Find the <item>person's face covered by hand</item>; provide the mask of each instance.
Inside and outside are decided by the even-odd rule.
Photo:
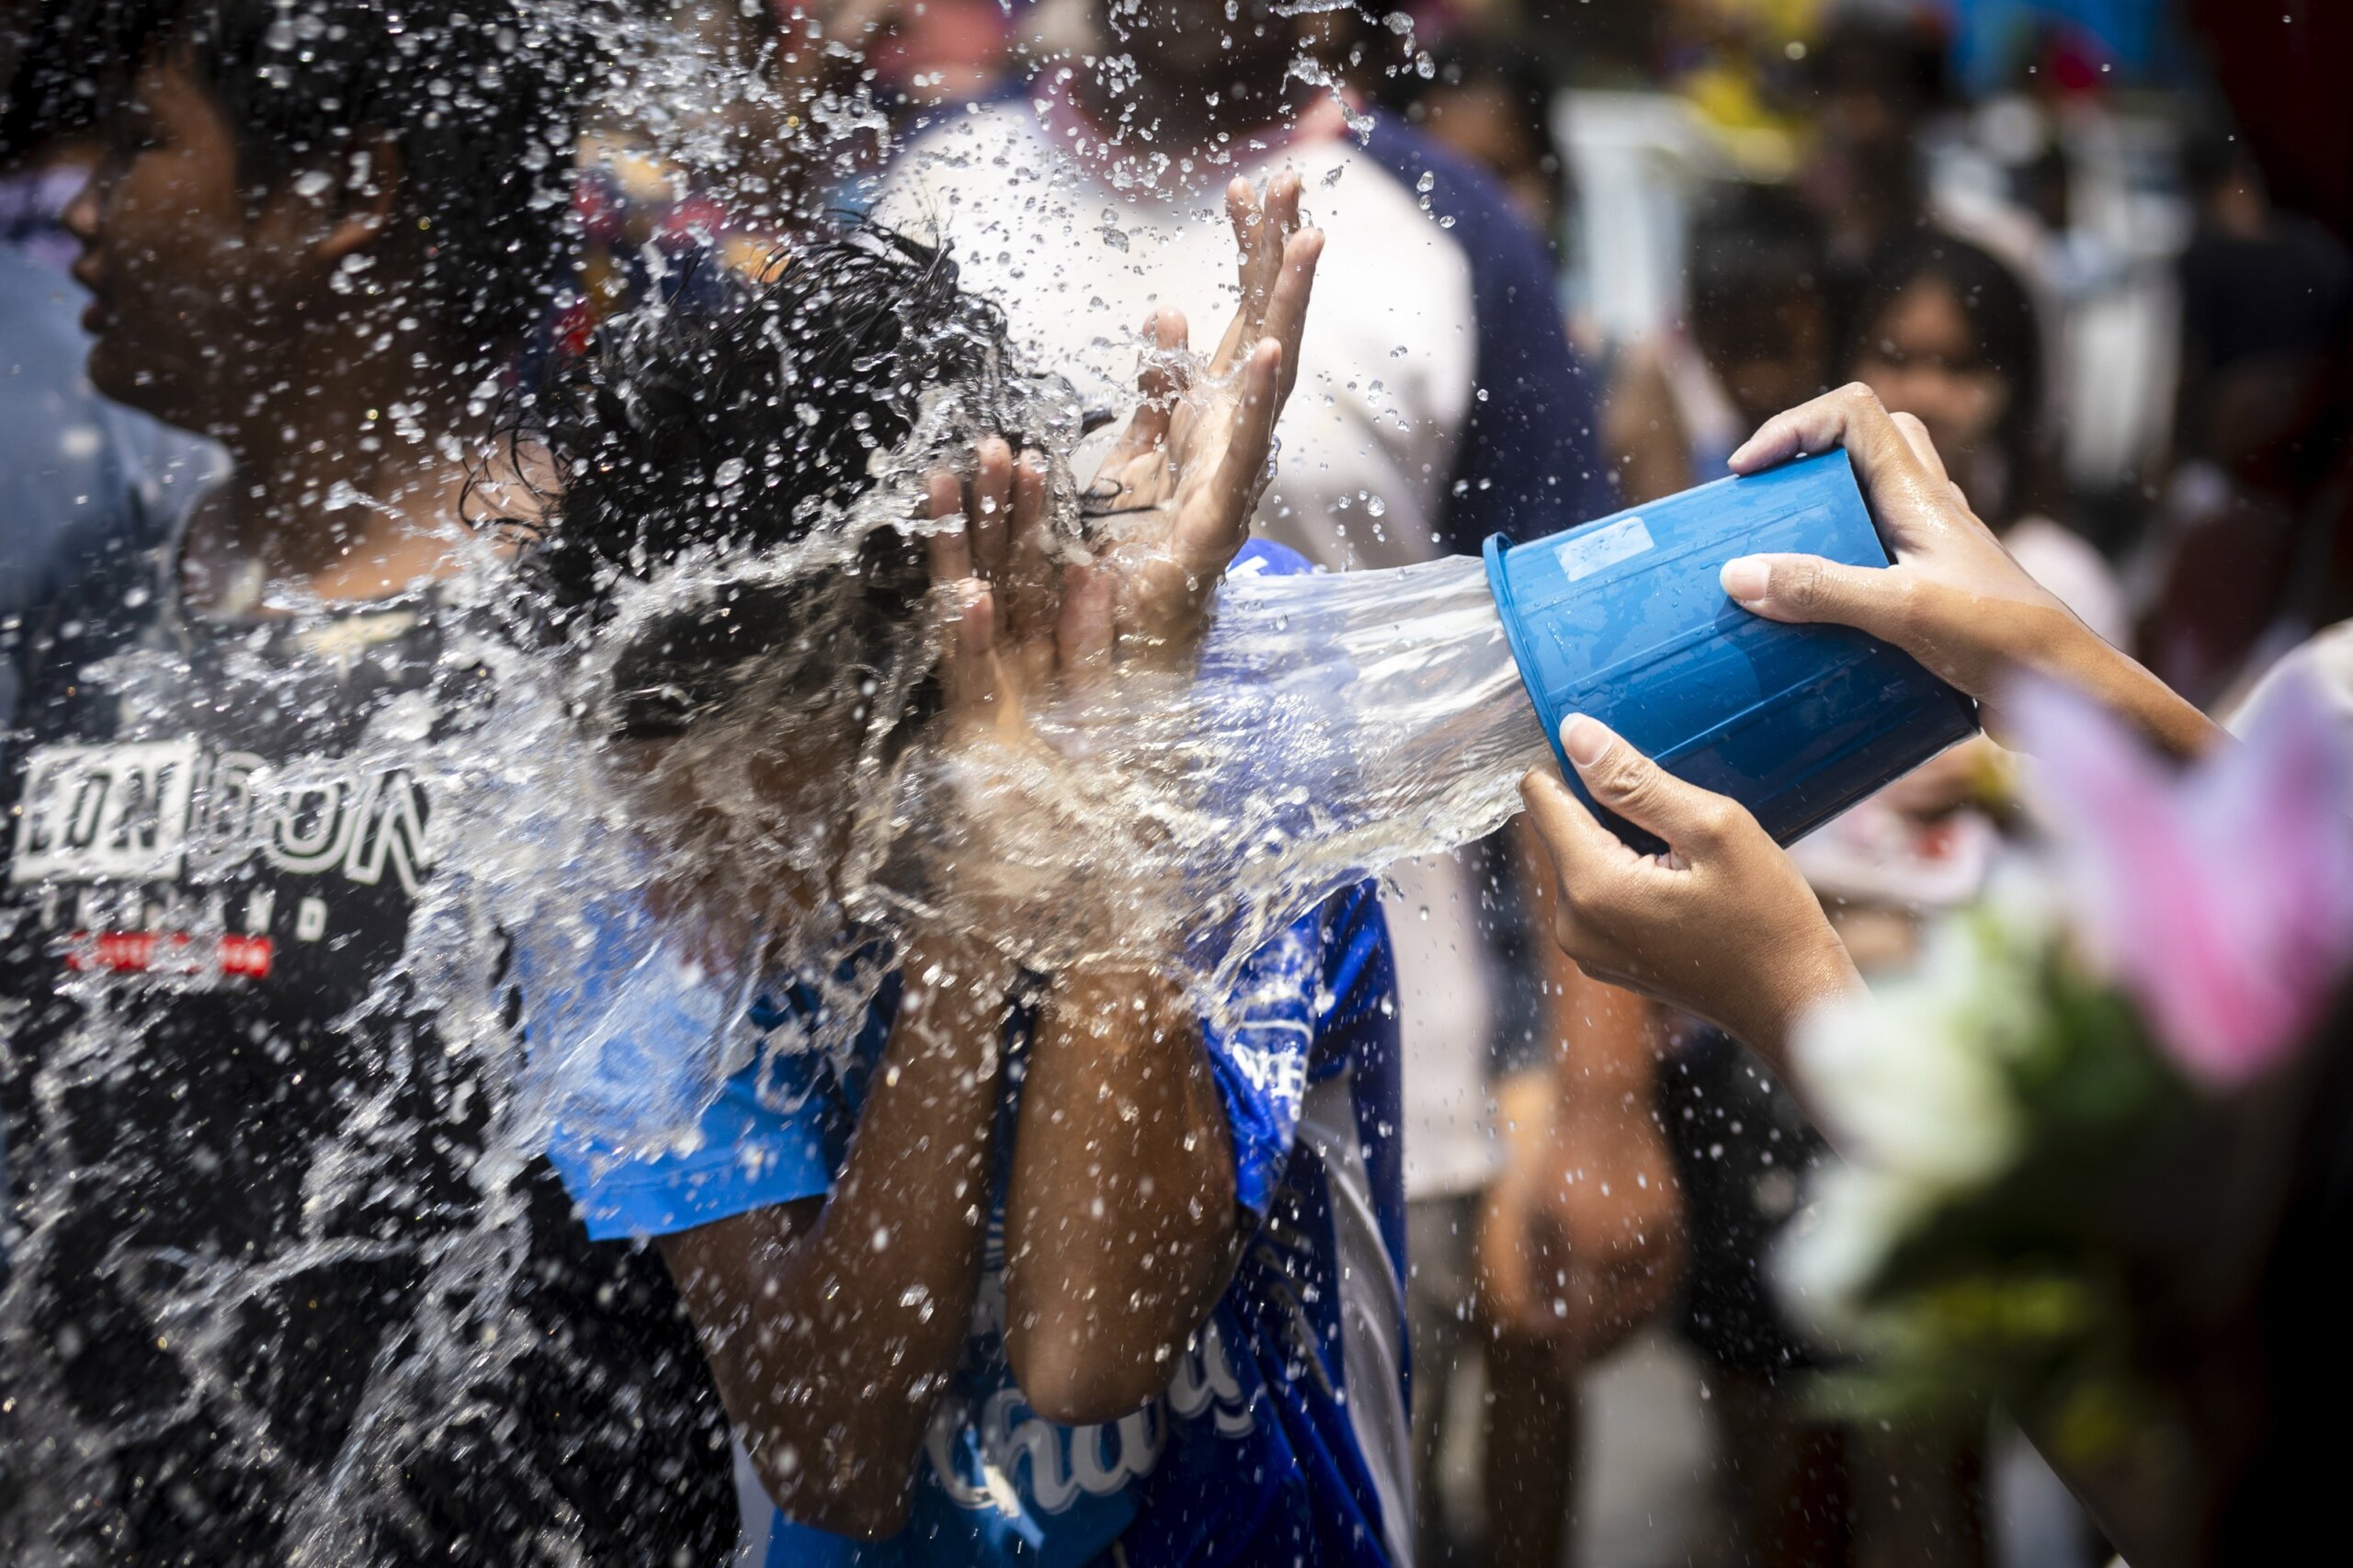
[[[804,657],[749,662],[739,688],[681,725],[627,723],[605,744],[605,759],[634,824],[663,849],[664,873],[650,891],[657,907],[676,914],[693,908],[715,951],[735,950],[752,927],[784,926],[835,899],[851,834],[850,812],[873,710],[874,682],[862,673],[866,665],[845,646],[830,678],[821,672],[827,648],[813,645]],[[626,653],[616,675],[624,687],[631,682]]]

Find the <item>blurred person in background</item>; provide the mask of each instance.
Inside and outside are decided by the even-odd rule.
[[[77,247],[63,222],[66,206],[88,178],[99,150],[87,127],[36,113],[44,85],[15,81],[28,39],[40,21],[40,7],[28,0],[13,0],[0,14],[0,759],[6,758],[27,626],[57,594],[110,552],[151,543],[187,490],[206,482],[219,460],[217,449],[98,394],[85,374],[90,339],[80,324],[88,296],[68,273]]]
[[[36,0],[11,0],[0,13],[0,767],[8,756],[29,628],[62,593],[112,555],[153,544],[190,490],[210,482],[222,460],[215,448],[97,394],[84,371],[90,341],[80,323],[88,297],[68,272],[77,248],[63,222],[65,207],[87,179],[98,150],[85,125],[34,112],[47,85],[17,82],[17,72],[42,12]],[[0,1130],[0,1213],[7,1201],[5,1130]],[[6,1247],[0,1237],[0,1281],[6,1281]]]
[[[1852,7],[1837,12],[1804,56],[1810,92],[1813,140],[1800,176],[1800,187],[1825,227],[1824,292],[1831,309],[1833,331],[1842,339],[1851,328],[1853,305],[1884,248],[1911,237],[1928,222],[1929,192],[1920,147],[1925,128],[1945,101],[1947,87],[1943,44],[1928,21],[1915,14]]]
[[[1257,517],[1262,531],[1325,567],[1396,566],[1477,550],[1489,532],[1537,535],[1611,509],[1593,437],[1593,400],[1563,325],[1548,248],[1496,179],[1415,128],[1373,109],[1369,141],[1351,131],[1354,96],[1286,75],[1304,51],[1376,80],[1388,31],[1353,17],[1286,18],[1259,0],[1101,0],[1090,9],[1090,42],[1040,68],[1027,93],[949,116],[909,149],[886,182],[880,215],[957,244],[973,286],[1005,304],[1016,342],[1072,378],[1088,402],[1109,406],[1133,372],[1136,340],[1099,335],[1101,312],[1143,324],[1170,304],[1214,320],[1214,300],[1193,293],[1228,247],[1217,196],[1230,176],[1295,167],[1330,244],[1302,350],[1300,387],[1279,428],[1283,460]],[[1396,867],[1387,904],[1397,951],[1404,1062],[1411,1314],[1424,1550],[1442,1562],[1449,1527],[1427,1494],[1452,1372],[1471,1364],[1476,1238],[1501,1156],[1491,1125],[1490,1059],[1532,1063],[1563,1034],[1578,1051],[1618,1043],[1557,1016],[1558,999],[1507,981],[1531,939],[1511,858],[1497,846]],[[1657,1172],[1650,1186],[1565,1190],[1560,1180],[1519,1186],[1527,1222],[1582,1228],[1570,1248],[1619,1260],[1608,1278],[1661,1290],[1673,1244],[1664,1150],[1647,1116],[1592,1118],[1582,1157],[1597,1165]],[[1524,1469],[1506,1492],[1524,1499],[1531,1540],[1558,1541],[1570,1426],[1548,1346],[1519,1330],[1525,1369],[1490,1369],[1500,1397],[1489,1454]],[[1553,1147],[1549,1106],[1540,1143]]]
[[[1628,499],[1639,503],[1726,476],[1725,460],[1740,439],[1772,413],[1819,392],[1827,383],[1835,348],[1834,323],[1824,292],[1826,236],[1812,210],[1786,187],[1728,181],[1699,200],[1687,242],[1684,318],[1680,327],[1620,351],[1604,429]]]
[[[1506,1163],[1486,1194],[1473,1256],[1477,1331],[1489,1387],[1480,1451],[1478,1516],[1483,1518],[1483,1561],[1493,1568],[1555,1568],[1565,1552],[1578,1463],[1579,1384],[1585,1371],[1666,1301],[1678,1243],[1673,1167],[1654,1131],[1627,1135],[1626,1124],[1650,1122],[1661,1031],[1655,1008],[1557,964],[1544,983],[1546,1058],[1506,1063],[1495,1091]],[[1432,75],[1399,72],[1383,97],[1394,114],[1495,175],[1559,260],[1573,196],[1553,128],[1554,79],[1527,45],[1473,32],[1449,38],[1432,50]],[[1424,1562],[1443,1562],[1472,1551],[1470,1529],[1450,1516],[1437,1490],[1441,1457],[1455,1440],[1446,1402],[1472,1366],[1458,1324],[1465,1315],[1459,1259],[1457,1244],[1426,1248],[1416,1346],[1419,1397],[1415,1411]],[[1647,499],[1640,476],[1621,461],[1618,474],[1627,500]]]
[[[1915,237],[1881,256],[1859,300],[1842,376],[1867,384],[1890,406],[1920,419],[1972,507],[2031,575],[2060,597],[2100,637],[2120,647],[2130,639],[2121,586],[2096,551],[2045,513],[2051,488],[2043,430],[2043,335],[2032,300],[2018,275],[1995,256],[1967,241],[1930,232]]]
[[[794,245],[824,230],[845,171],[876,156],[873,137],[840,136],[815,114],[819,102],[855,91],[866,49],[884,34],[897,0],[839,0],[806,12],[760,0],[659,0],[640,52],[580,140],[574,211],[582,233],[576,278],[551,326],[552,348],[563,355],[582,352],[600,322],[650,297],[715,305],[726,273],[758,279],[781,263]]]
[[[552,328],[555,348],[578,353],[600,322],[646,298],[680,299],[706,308],[717,305],[728,275],[758,281],[782,267],[798,247],[831,234],[843,213],[858,205],[852,187],[884,163],[898,136],[941,103],[984,101],[1007,89],[1012,30],[1006,14],[985,0],[832,0],[808,7],[773,0],[662,0],[638,56],[581,142],[574,211],[583,232],[578,279]]]
[[[2195,231],[2178,263],[2183,365],[2176,413],[2175,465],[2155,530],[2135,568],[2151,590],[2143,625],[2153,668],[2195,699],[2215,700],[2245,666],[2258,666],[2312,630],[2347,614],[2353,583],[2353,466],[2345,437],[2353,427],[2353,258],[2343,241],[2314,221],[2274,206],[2263,173],[2237,135],[2220,123],[2198,130],[2186,147],[2185,172],[2195,206]]]

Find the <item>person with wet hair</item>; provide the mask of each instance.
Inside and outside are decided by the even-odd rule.
[[[1337,76],[1370,81],[1404,56],[1399,38],[1364,10],[1309,15],[1266,0],[1094,0],[1072,12],[1086,32],[1037,68],[1024,92],[941,113],[889,171],[878,210],[915,233],[937,232],[965,247],[977,285],[1003,301],[1017,342],[1102,401],[1165,304],[1204,310],[1224,246],[1216,194],[1227,177],[1296,170],[1335,246],[1302,352],[1302,388],[1280,428],[1285,460],[1260,509],[1260,531],[1327,568],[1395,567],[1476,551],[1490,532],[1529,538],[1613,509],[1597,448],[1594,399],[1558,308],[1552,256],[1501,181],[1427,132],[1367,103]],[[1477,846],[1392,867],[1388,902],[1399,970],[1417,1360],[1431,1369],[1472,1358],[1472,1248],[1505,1156],[1495,1130],[1496,1077],[1585,1033],[1534,986],[1510,980],[1541,949],[1518,852],[1503,834]],[[1578,1252],[1626,1254],[1626,1278],[1663,1280],[1665,1250],[1627,1201],[1592,1226],[1593,1204],[1575,1216]],[[1642,1126],[1597,1116],[1595,1129],[1662,1153]],[[1533,1389],[1558,1412],[1550,1384],[1513,1375],[1511,1394]],[[1419,1378],[1416,1394],[1445,1386],[1442,1369]],[[1515,1456],[1534,1447],[1507,1437],[1492,1451]],[[1520,1299],[1551,1316],[1551,1297]]]
[[[665,971],[651,940],[569,939],[550,930],[523,942],[524,976],[573,970],[525,1019],[540,1051],[585,1052],[585,1078],[629,1092],[567,1102],[555,1154],[594,1234],[655,1237],[686,1300],[752,1466],[776,1506],[762,1551],[767,1563],[1392,1563],[1404,1561],[1403,1247],[1393,989],[1384,926],[1370,888],[1347,890],[1247,955],[1222,1009],[1199,1008],[1183,985],[1184,953],[1130,942],[1065,961],[1010,944],[1045,901],[1092,909],[1087,884],[1026,889],[997,875],[998,780],[1055,765],[1029,739],[1031,706],[1048,692],[1117,704],[1131,671],[1187,667],[1222,573],[1298,571],[1298,557],[1246,540],[1298,350],[1321,234],[1300,228],[1298,181],[1228,187],[1242,305],[1217,352],[1188,373],[1183,318],[1169,312],[1143,406],[1076,496],[1059,499],[996,309],[965,292],[939,251],[876,227],[817,246],[708,320],[677,312],[623,324],[550,400],[541,438],[563,491],[522,559],[606,692],[583,703],[660,855],[649,926],[630,895],[610,927],[681,942],[692,958]],[[751,1049],[716,1086],[667,1091],[708,1021],[750,998]],[[881,874],[906,851],[928,874],[878,911],[857,835],[880,815],[901,826]],[[894,462],[938,462],[913,476],[914,516],[874,507]],[[950,404],[970,451],[909,448]],[[744,568],[680,581],[663,565],[710,548]],[[905,777],[960,783],[909,808],[889,787]],[[693,1107],[691,1126],[647,1125],[644,1105]]]
[[[234,468],[148,551],[119,552],[40,608],[1,795],[8,811],[0,947],[0,1108],[6,1115],[14,1267],[0,1309],[0,1558],[146,1568],[720,1562],[740,1534],[722,1410],[669,1277],[650,1247],[590,1241],[549,1164],[515,1142],[513,1085],[457,1042],[403,970],[414,913],[438,884],[442,797],[415,764],[431,739],[482,722],[486,683],[460,636],[451,581],[494,544],[470,519],[494,497],[493,412],[512,359],[563,278],[574,109],[591,63],[579,11],[497,0],[65,0],[39,9],[10,123],[87,122],[103,154],[68,213],[97,390],[226,447]]]

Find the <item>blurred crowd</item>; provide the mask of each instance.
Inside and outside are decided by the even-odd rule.
[[[1109,147],[1107,129],[1141,107],[1200,146],[1250,143],[1256,170],[1294,167],[1328,244],[1260,532],[1328,568],[1404,565],[1552,529],[1722,478],[1732,451],[1773,414],[1851,381],[1922,421],[1968,505],[2082,621],[2212,713],[2226,713],[2279,658],[2353,614],[2353,140],[2321,62],[2347,59],[2353,36],[2329,8],[2123,0],[1504,0],[1272,6],[1286,27],[1237,46],[1146,26],[1121,34],[1127,77],[1051,62],[1094,58],[1106,21],[1091,0],[831,0],[811,6],[682,0],[654,21],[766,87],[684,111],[693,91],[650,91],[585,128],[574,205],[582,253],[523,358],[575,354],[632,302],[773,274],[845,211],[936,227],[1022,346],[1107,407],[1132,380],[1136,346],[1100,328],[1183,302],[1232,246],[1197,221],[1201,189],[1176,137],[1154,160]],[[1513,1568],[1662,1563],[2097,1563],[2100,1538],[2014,1432],[1933,1433],[1834,1421],[1808,1402],[1808,1377],[1839,1358],[1777,1308],[1763,1261],[1827,1149],[1788,1091],[1725,1034],[1590,980],[1552,949],[1535,848],[1515,829],[1485,846],[1400,867],[1387,886],[1405,1061],[1405,1217],[1417,1561]],[[223,464],[210,444],[100,398],[82,374],[68,204],[103,152],[69,119],[8,134],[0,243],[0,619],[19,626],[122,540],[156,538]],[[2014,818],[2004,757],[1980,743],[1948,755],[1800,845],[1796,857],[1867,978],[1912,960],[1925,919],[1975,896]],[[1681,1422],[1700,1456],[1680,1473],[1595,1490],[1610,1449]],[[1605,1403],[1593,1391],[1629,1358],[1651,1369]],[[1391,243],[1434,220],[1441,244]]]
[[[2099,633],[2222,714],[2277,660],[2353,610],[2353,447],[2347,447],[2353,285],[2338,114],[2292,69],[2268,77],[2279,97],[2253,107],[2224,90],[2277,60],[2269,26],[2225,7],[1742,4],[1722,0],[1588,17],[1580,9],[1495,6],[1423,16],[1431,68],[1385,84],[1393,111],[1495,173],[1554,248],[1569,332],[1600,389],[1599,448],[1626,505],[1716,478],[1729,451],[1775,411],[1850,380],[1922,419],[1969,502],[2022,563]],[[1652,1102],[1674,1152],[1680,1225],[1621,1167],[1618,1212],[1584,1218],[1587,1248],[1616,1226],[1680,1236],[1679,1282],[1665,1314],[1699,1378],[1632,1380],[1586,1419],[1588,1442],[1640,1444],[1629,1428],[1706,1391],[1695,1442],[1710,1479],[1666,1504],[1655,1464],[1586,1499],[1582,1530],[1563,1524],[1549,1478],[1570,1459],[1573,1370],[1547,1396],[1520,1393],[1507,1335],[1490,1341],[1483,1475],[1424,1491],[1427,1560],[1552,1564],[1572,1537],[1604,1562],[2077,1562],[2104,1560],[2094,1531],[2014,1439],[1963,1445],[1808,1420],[1797,1374],[1824,1355],[1780,1317],[1760,1267],[1823,1147],[1790,1097],[1725,1038],[1664,1016],[1647,1022],[1664,1054]],[[1982,886],[2003,814],[1984,748],[1964,748],[1798,846],[1797,857],[1867,975],[1909,961],[1923,914],[1966,901]],[[1568,1369],[1614,1344],[1607,1329],[1549,1336]],[[1516,1274],[1528,1233],[1491,1235],[1486,1272]],[[1522,1127],[1531,1111],[1504,1079],[1503,1124]],[[1697,1506],[1662,1530],[1659,1507]]]

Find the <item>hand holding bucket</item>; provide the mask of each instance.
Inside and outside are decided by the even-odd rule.
[[[1884,568],[1892,562],[1842,449],[1743,477],[1728,479],[1544,539],[1514,545],[1496,536],[1484,548],[1490,585],[1521,676],[1558,754],[1563,722],[1579,712],[1597,719],[1684,781],[1740,801],[1778,843],[1789,843],[1978,728],[1974,704],[1905,653],[1847,626],[1788,624],[1754,614],[1725,596],[1722,569],[1734,558],[1800,553],[1850,566]],[[1665,847],[1654,835],[1596,808],[1623,840],[1646,852]],[[1590,807],[1594,803],[1563,753],[1563,774]]]

